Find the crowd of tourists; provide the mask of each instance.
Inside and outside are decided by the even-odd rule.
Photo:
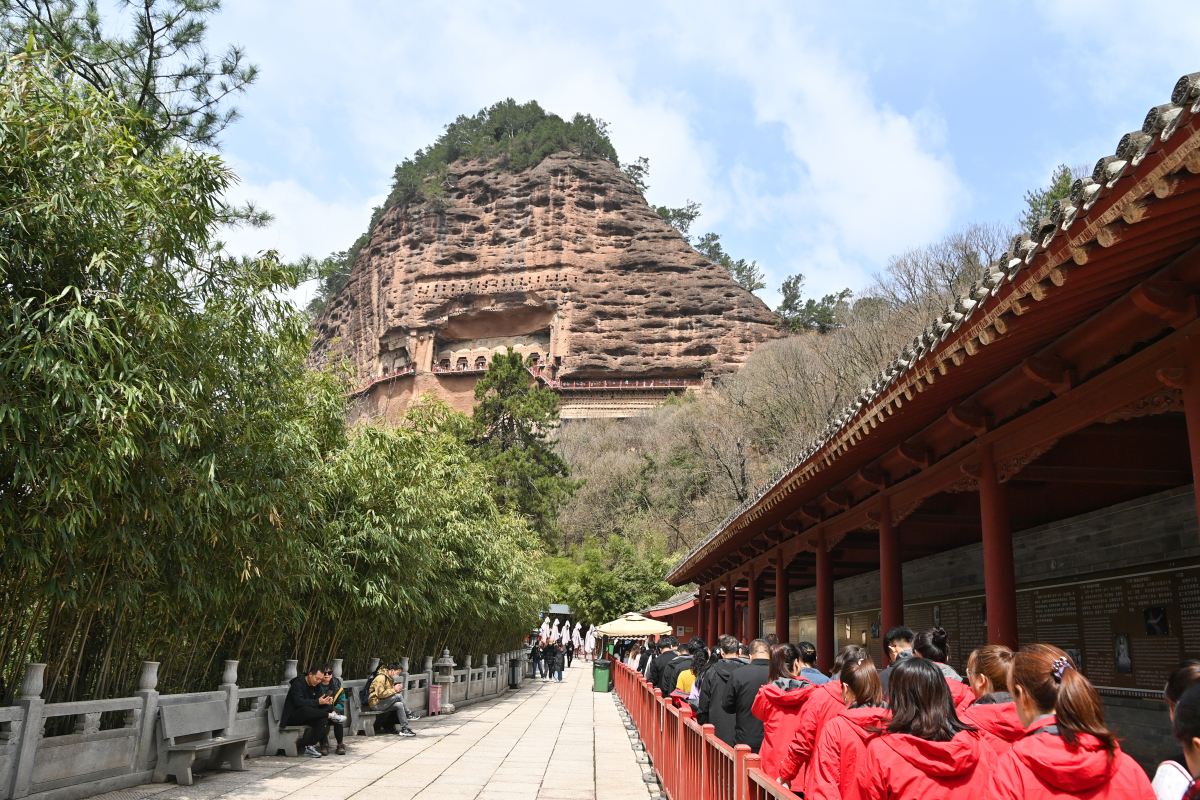
[[[577,622],[574,627],[568,622],[560,629],[558,620],[551,621],[547,617],[541,629],[528,638],[527,642],[530,646],[529,657],[534,678],[540,677],[545,682],[551,681],[562,682],[564,669],[571,667],[577,653],[583,654],[584,661],[591,662],[596,644],[595,627],[591,626],[585,635],[582,631],[582,624]]]
[[[879,670],[866,647],[851,644],[837,654],[829,676],[817,669],[817,649],[810,643],[780,643],[773,634],[745,645],[724,634],[711,649],[697,636],[685,644],[670,635],[653,642],[618,643],[613,656],[640,673],[672,703],[690,706],[698,723],[712,725],[716,736],[730,746],[745,745],[760,756],[760,769],[807,800],[910,798],[917,800],[949,798],[1136,798],[1140,800],[1200,800],[1200,661],[1188,661],[1173,672],[1164,692],[1174,735],[1183,748],[1180,760],[1161,763],[1152,782],[1105,724],[1102,698],[1065,651],[1047,644],[1026,645],[1015,652],[999,644],[979,647],[968,655],[965,677],[949,665],[948,632],[938,627],[919,633],[900,625],[886,632],[883,642],[891,664]]]
[[[307,728],[298,743],[306,756],[314,758],[330,755],[329,732],[332,727],[336,748],[332,751],[337,755],[345,755],[344,726],[348,719],[349,696],[340,679],[334,676],[332,667],[327,664],[317,664],[309,667],[301,674],[290,681],[280,717],[280,728],[303,726]],[[374,715],[375,732],[408,737],[417,736],[408,723],[418,717],[407,709],[404,703],[402,687],[397,686],[403,682],[403,665],[397,662],[380,666],[360,695],[360,706]]]

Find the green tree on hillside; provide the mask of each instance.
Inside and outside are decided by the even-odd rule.
[[[162,147],[176,140],[209,147],[216,145],[219,134],[238,117],[238,110],[228,102],[256,81],[258,69],[238,46],[229,46],[219,58],[208,52],[204,42],[209,18],[220,10],[220,0],[125,0],[127,32],[113,33],[123,25],[107,25],[93,0],[81,8],[78,0],[0,0],[4,20],[0,38],[7,53],[22,53],[31,39],[57,56],[58,67],[101,93],[110,93],[127,110],[131,129],[150,147]]]
[[[725,267],[737,283],[751,293],[766,288],[764,273],[758,266],[756,261],[747,262],[745,258],[736,260],[724,251],[718,234],[710,232],[703,235],[695,245],[695,249],[711,261]]]
[[[662,601],[677,590],[663,580],[677,559],[665,556],[659,543],[646,542],[639,546],[619,535],[610,535],[603,543],[590,539],[563,556],[548,559],[552,595],[567,603],[580,618],[598,624],[609,621],[626,612],[636,611]]]
[[[502,509],[512,511],[527,519],[548,541],[552,541],[558,512],[574,493],[577,484],[570,479],[568,467],[549,442],[548,437],[558,426],[558,395],[549,389],[534,385],[520,355],[509,347],[507,353],[493,355],[487,371],[475,387],[476,405],[473,412],[470,442],[475,448],[479,459],[491,472],[496,482],[496,501]]]
[[[1020,214],[1019,223],[1023,231],[1030,231],[1038,220],[1043,217],[1049,217],[1057,200],[1068,197],[1075,177],[1071,169],[1064,164],[1060,164],[1054,171],[1048,185],[1040,189],[1027,191],[1025,197],[1027,208]]]
[[[700,215],[701,204],[688,200],[684,206],[676,208],[661,206],[654,208],[657,213],[667,224],[676,229],[687,243],[692,244],[691,226]]]
[[[780,325],[790,332],[801,332],[813,330],[823,333],[842,326],[841,317],[849,308],[848,300],[852,297],[852,292],[848,288],[834,294],[826,295],[819,300],[803,297],[804,276],[800,273],[785,279],[781,288],[783,299],[775,311],[780,317]]]

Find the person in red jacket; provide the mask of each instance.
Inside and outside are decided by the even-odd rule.
[[[865,758],[867,743],[878,734],[890,717],[890,712],[883,704],[883,693],[877,670],[870,659],[864,658],[845,665],[839,673],[842,692],[847,708],[824,725],[807,768],[804,789],[805,800],[849,800],[860,797],[858,786],[858,771]]]
[[[976,700],[965,708],[959,708],[960,718],[984,732],[986,740],[998,756],[1007,752],[1015,741],[1022,739],[1026,731],[1017,714],[1012,696],[1007,690],[1008,671],[1013,657],[1012,650],[1002,645],[986,645],[973,651],[968,659],[967,674],[970,687]]]
[[[778,779],[780,766],[788,744],[795,734],[801,710],[817,686],[806,679],[797,677],[803,665],[799,649],[793,643],[777,644],[771,648],[770,669],[768,675],[768,682],[759,689],[751,708],[752,714],[763,722],[764,737],[759,751],[761,770],[772,779]]]
[[[988,790],[987,798],[1028,798],[1033,799],[1086,797],[1090,800],[1124,799],[1135,800],[1155,800],[1155,794],[1143,769],[1119,748],[1114,734],[1105,726],[1101,697],[1064,651],[1047,644],[1027,645],[1014,655],[1007,682],[1027,734],[997,761]]]
[[[925,658],[912,658],[897,664],[889,683],[892,717],[883,734],[868,742],[866,758],[857,776],[860,795],[867,800],[947,800],[962,798],[983,798],[990,778],[993,753],[976,730],[958,719],[946,680],[935,664]]]
[[[806,770],[822,728],[827,721],[841,713],[845,707],[840,680],[834,680],[818,686],[800,713],[796,732],[789,745],[781,769],[780,780],[801,791],[805,785]],[[837,675],[846,664],[870,658],[869,651],[859,645],[848,645],[835,657],[833,674]]]

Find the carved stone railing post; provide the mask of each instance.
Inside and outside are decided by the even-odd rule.
[[[472,656],[468,655],[465,658],[465,666],[466,688],[465,698],[468,699],[471,697],[472,673]]]
[[[138,771],[150,770],[151,760],[157,758],[157,743],[155,737],[155,729],[159,694],[157,688],[159,662],[143,661],[141,667],[137,688],[134,694],[142,700],[140,727],[135,764]]]
[[[289,685],[291,680],[298,676],[297,659],[285,660],[285,668],[282,683],[285,686]]]
[[[408,657],[401,657],[400,660],[402,671],[402,684],[401,688],[402,700],[407,708],[409,703],[408,689],[409,677],[409,666],[410,662]]]
[[[341,680],[343,673],[343,659],[334,659],[332,662],[332,671],[333,677]]]
[[[428,704],[429,690],[436,684],[433,665],[434,659],[431,655],[423,658],[422,669],[426,676],[426,685],[427,695],[426,700]]]
[[[44,726],[42,691],[45,663],[27,663],[19,694],[14,704],[23,709],[23,723],[21,727],[19,747],[15,757],[13,772],[12,796],[17,799],[29,794],[37,749],[42,739]]]
[[[236,724],[236,717],[239,702],[237,681],[239,660],[225,660],[222,682],[219,688],[226,692],[228,715],[227,735],[233,735],[233,730]]]
[[[374,676],[378,669],[380,662],[380,658],[375,657],[369,660],[368,672],[370,676]]]

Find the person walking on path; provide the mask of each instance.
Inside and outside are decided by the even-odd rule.
[[[539,672],[541,673],[541,677],[545,678],[546,672],[543,662],[545,648],[542,640],[540,637],[533,645],[530,651],[530,661],[532,665],[532,677],[535,678],[539,677]]]
[[[555,645],[554,673],[554,677],[557,682],[563,682],[563,673],[566,661],[566,648],[560,645]]]
[[[324,695],[322,684],[324,677],[323,666],[310,666],[304,674],[291,679],[280,717],[280,728],[292,726],[307,726],[308,730],[298,742],[306,756],[319,759],[322,754],[315,746],[319,743],[327,749],[327,731],[333,711],[333,698]]]
[[[763,741],[764,732],[763,723],[752,711],[754,700],[760,688],[769,682],[770,664],[770,655],[765,639],[755,639],[749,646],[750,662],[738,668],[731,677],[728,689],[722,701],[722,710],[735,715],[735,729],[734,744],[747,744],[754,753],[758,753]]]
[[[732,748],[736,733],[736,715],[724,711],[723,704],[733,672],[749,662],[738,657],[738,642],[733,636],[725,634],[718,638],[719,649],[713,651],[717,660],[706,670],[697,703],[697,722],[701,724],[713,724],[716,736]]]
[[[417,736],[408,723],[410,718],[404,703],[402,693],[396,690],[396,679],[403,675],[402,665],[398,662],[387,666],[381,666],[370,684],[368,698],[368,708],[377,714],[376,720],[381,722],[394,711],[398,722],[391,729],[398,735],[406,737]]]
[[[567,668],[571,667],[575,652],[575,646],[574,641],[568,641],[565,648],[566,664]]]
[[[1013,656],[1008,683],[1019,716],[1027,734],[998,760],[986,796],[998,800],[1086,797],[1090,800],[1155,800],[1154,791],[1143,769],[1119,745],[1113,732],[1105,726],[1102,698],[1063,650],[1045,643],[1025,646]]]

